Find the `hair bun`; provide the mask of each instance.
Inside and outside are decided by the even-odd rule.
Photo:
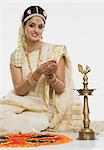
[[[44,10],[39,6],[31,6],[29,7],[25,10],[23,15],[22,20],[23,23],[27,21],[29,19],[34,16],[40,16],[44,21],[45,24],[47,18],[47,14],[46,14],[45,10]]]

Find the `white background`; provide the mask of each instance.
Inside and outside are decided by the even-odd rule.
[[[46,27],[44,33],[44,41],[59,44],[64,44],[66,45],[73,64],[73,72],[74,82],[77,88],[82,88],[82,75],[78,71],[77,64],[79,63],[84,66],[89,65],[91,69],[91,71],[88,76],[89,78],[89,88],[96,88],[96,91],[93,92],[93,96],[89,96],[90,116],[90,120],[104,120],[104,66],[103,68],[104,62],[104,57],[103,53],[104,49],[104,1],[90,0],[77,1],[65,0],[51,0],[37,1],[25,0],[27,1],[21,0],[0,0],[0,97],[6,94],[9,90],[13,88],[11,77],[9,69],[9,63],[10,55],[16,47],[17,45],[18,29],[20,25],[20,21],[24,10],[28,7],[32,5],[39,5],[45,9],[48,15]]]

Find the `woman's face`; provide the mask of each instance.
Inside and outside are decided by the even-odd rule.
[[[42,36],[42,34],[44,30],[45,25],[43,19],[41,17],[37,16],[36,16],[34,17],[33,17],[27,21],[26,25],[24,27],[24,31],[26,39],[26,40],[30,41],[34,41],[34,42],[39,40]]]

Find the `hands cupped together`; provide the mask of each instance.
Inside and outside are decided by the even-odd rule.
[[[44,75],[48,76],[56,72],[57,70],[57,62],[55,60],[51,60],[49,61],[45,63],[44,63],[38,67],[38,71],[40,74],[44,74]]]

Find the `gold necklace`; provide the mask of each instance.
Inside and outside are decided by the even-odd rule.
[[[27,57],[28,66],[30,70],[30,74],[34,73],[33,72],[32,69],[30,62],[29,56],[29,52],[28,52],[26,47],[25,46],[24,44],[23,47],[25,53],[26,59]],[[39,51],[38,55],[38,59],[37,68],[39,66],[42,61],[41,58],[41,54],[42,44],[41,42],[41,46],[37,49]]]
[[[37,49],[41,49],[40,48],[42,44],[42,42],[41,41],[37,41],[35,44],[35,46],[31,46],[27,44],[26,43],[27,47],[26,45],[27,49],[27,52],[30,53],[35,50]]]

